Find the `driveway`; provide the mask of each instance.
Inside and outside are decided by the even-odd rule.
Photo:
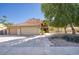
[[[28,36],[30,37],[26,36],[0,36],[0,54],[3,55],[74,55],[74,54],[78,55],[79,53],[79,47],[51,47],[50,44],[51,44],[47,37],[47,36],[51,36],[49,35],[38,35],[36,36]]]
[[[45,35],[40,35],[36,36],[28,36],[30,37],[26,36],[4,36],[0,37],[0,47],[44,47],[49,45],[49,43],[50,43],[48,39],[43,36]]]
[[[32,54],[30,55],[34,54],[32,55],[37,54],[35,55],[40,54],[46,54],[45,51],[45,47],[49,47],[50,42],[49,41],[47,38],[46,39],[44,35],[39,35],[37,36],[28,36],[30,37],[24,36],[1,36],[0,39],[1,40],[0,43],[0,54],[4,55],[9,54],[27,54],[25,55]]]

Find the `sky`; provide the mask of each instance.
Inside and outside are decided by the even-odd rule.
[[[32,18],[35,18],[43,20],[44,19],[44,15],[42,11],[41,10],[41,4],[35,3],[24,3],[26,4],[22,3],[24,4],[21,3],[17,4],[19,3],[13,4],[15,3],[6,3],[8,4],[3,3],[1,4],[0,2],[0,17],[3,16],[7,16],[7,21],[11,22],[12,23],[16,23],[14,24],[19,23],[20,23]]]

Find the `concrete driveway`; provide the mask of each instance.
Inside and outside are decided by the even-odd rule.
[[[0,36],[0,55],[78,55],[79,53],[79,47],[51,47],[50,44],[51,44],[47,37],[47,36],[51,36],[49,35],[40,35],[36,36],[29,36],[31,37],[25,36]]]
[[[36,36],[28,36],[30,37],[26,36],[4,36],[0,37],[0,47],[43,47],[48,46],[50,42],[49,41],[47,38],[46,39],[44,35],[38,35]]]

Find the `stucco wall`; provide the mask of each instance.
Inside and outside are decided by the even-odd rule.
[[[40,34],[40,27],[31,26],[27,27],[29,26],[23,26],[19,27],[9,27],[8,30],[10,35],[18,35],[18,31],[17,33],[18,29],[20,30],[19,33],[20,31],[19,35],[29,35]]]

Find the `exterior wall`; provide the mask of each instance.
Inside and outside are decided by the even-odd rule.
[[[8,33],[11,35],[31,35],[40,34],[40,27],[31,26],[27,27],[29,26],[24,26],[18,27],[14,26],[16,27],[9,27],[8,29]]]

